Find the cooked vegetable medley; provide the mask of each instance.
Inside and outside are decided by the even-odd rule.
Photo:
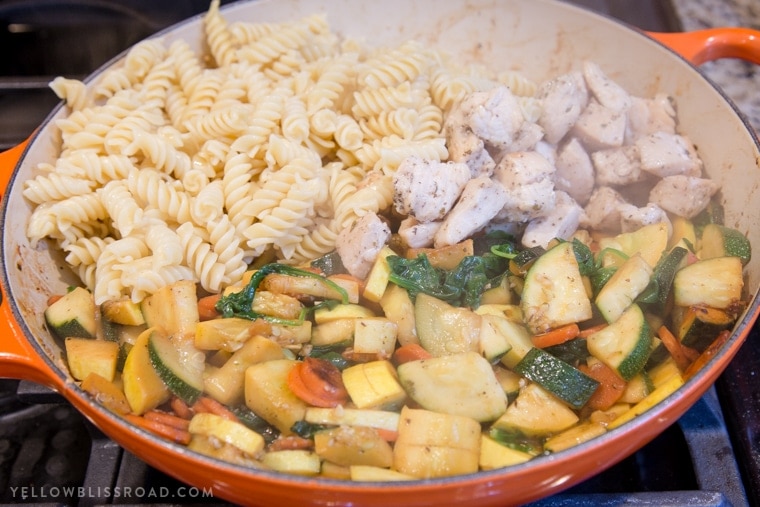
[[[588,441],[633,419],[673,393],[720,349],[745,307],[743,269],[752,253],[745,235],[723,223],[718,185],[702,176],[702,163],[688,138],[678,134],[675,107],[666,96],[646,100],[629,95],[590,61],[583,68],[538,85],[529,93],[492,82],[440,106],[441,121],[434,126],[447,156],[435,158],[431,151],[385,144],[374,166],[348,188],[363,198],[385,192],[372,209],[355,200],[327,211],[322,200],[311,203],[314,231],[330,220],[330,247],[306,260],[297,256],[307,250],[290,242],[307,217],[307,210],[290,229],[262,240],[256,226],[292,216],[272,207],[238,228],[244,269],[192,275],[203,259],[189,257],[188,241],[229,242],[196,224],[203,199],[192,200],[194,212],[164,217],[141,191],[139,167],[92,194],[103,204],[103,254],[90,271],[81,260],[83,285],[52,297],[44,316],[49,330],[64,343],[70,373],[93,398],[138,427],[227,462],[293,474],[362,481],[392,481],[449,476],[511,466]],[[299,140],[338,175],[362,167],[361,150],[351,155],[334,130],[329,144],[307,136]],[[59,230],[32,220],[30,238],[51,238],[73,255],[74,233],[100,231],[92,224]],[[275,181],[284,152],[258,159],[254,149],[245,156],[268,165],[257,184]],[[130,239],[146,256],[136,259],[108,246]],[[365,148],[381,125],[361,122]],[[151,278],[151,266],[178,274],[177,279]],[[291,186],[318,180],[317,172],[293,176]],[[218,5],[213,4],[206,23],[220,31]],[[46,220],[55,214],[57,204],[36,208]],[[163,188],[168,193],[184,188],[175,170],[174,186]],[[303,202],[301,194],[290,196],[291,212]],[[228,199],[222,209],[230,215],[237,202]],[[344,192],[333,178],[328,194]],[[129,236],[140,228],[150,231],[143,237]],[[43,185],[28,185],[29,198]],[[129,286],[142,276],[151,283]],[[272,63],[266,74],[284,71]],[[399,116],[377,116],[390,124]],[[424,112],[404,107],[405,116]]]

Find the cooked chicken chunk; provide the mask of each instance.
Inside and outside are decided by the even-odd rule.
[[[642,173],[638,150],[635,145],[627,145],[618,148],[596,151],[591,156],[596,176],[596,183],[601,186],[620,186],[641,181],[648,176]]]
[[[522,239],[522,244],[526,247],[540,246],[546,247],[554,238],[569,239],[578,228],[583,211],[579,204],[568,194],[561,191],[556,191],[556,204],[553,210],[544,216],[531,220],[526,227]]]
[[[398,232],[399,236],[406,247],[411,248],[425,248],[433,246],[434,237],[441,225],[440,221],[422,223],[418,221],[413,217],[408,217],[400,222]]]
[[[583,75],[588,88],[599,103],[607,108],[617,112],[624,112],[630,107],[631,101],[630,95],[619,85],[605,74],[599,65],[590,61],[583,61]]]
[[[430,160],[425,160],[413,155],[403,161],[393,176],[395,210],[402,215],[411,215],[420,222],[428,222],[440,220],[448,213],[461,193],[465,185],[471,176],[469,167],[465,163],[441,162]]]
[[[588,103],[589,95],[583,76],[580,72],[572,72],[542,83],[537,94],[538,98],[543,102],[543,110],[537,122],[544,130],[546,139],[549,143],[558,144],[576,122]]]
[[[649,198],[651,202],[672,213],[688,219],[693,218],[707,206],[711,198],[719,189],[718,184],[712,180],[683,175],[666,176],[652,188]]]
[[[635,144],[638,148],[641,162],[641,168],[646,171],[662,178],[675,175],[700,176],[702,171],[702,161],[698,156],[695,148],[689,139],[684,136],[660,131],[637,139]]]
[[[667,223],[669,229],[671,228],[670,221],[665,211],[656,204],[650,202],[648,205],[640,208],[630,204],[623,204],[619,207],[621,222],[621,232],[631,232],[639,229],[647,225],[662,223]]]
[[[391,236],[391,232],[386,222],[381,219],[377,214],[370,212],[354,222],[351,227],[342,230],[336,240],[336,249],[343,264],[351,275],[362,279],[367,276],[379,252]]]
[[[632,144],[639,138],[658,132],[666,132],[674,135],[676,131],[676,124],[675,119],[676,113],[670,97],[664,94],[657,94],[654,99],[650,99],[635,97],[631,97],[631,104],[627,112],[626,144]]]
[[[456,126],[451,128],[446,128],[447,145],[449,156],[449,161],[464,163],[468,166],[472,177],[476,177],[482,175],[490,176],[495,166],[495,162],[486,148],[484,141],[467,128],[462,128]]]
[[[525,222],[544,215],[554,208],[555,200],[554,180],[555,168],[548,160],[535,151],[510,153],[506,154],[494,170],[494,179],[501,183],[506,190],[507,196],[503,209],[498,214],[499,219],[517,222]]]
[[[585,213],[580,225],[596,230],[610,232],[620,232],[621,220],[620,209],[621,205],[628,204],[621,194],[612,188],[607,186],[595,188],[589,200],[584,209]]]
[[[436,233],[434,239],[434,246],[439,247],[459,243],[484,227],[503,208],[508,196],[506,189],[497,181],[485,176],[480,176],[469,181],[465,187],[459,200],[444,220],[440,228]]]
[[[571,138],[557,149],[555,164],[556,168],[555,181],[556,190],[561,190],[567,193],[577,202],[582,205],[586,204],[593,190],[595,177],[592,161],[582,144],[575,138]]]
[[[573,127],[572,132],[584,145],[590,152],[623,146],[627,121],[625,112],[612,109],[592,100],[583,111]]]

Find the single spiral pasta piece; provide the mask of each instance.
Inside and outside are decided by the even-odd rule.
[[[212,56],[217,65],[221,67],[228,66],[237,60],[236,52],[236,48],[233,37],[228,28],[227,22],[221,14],[219,10],[220,0],[212,0],[209,9],[204,17],[204,24],[206,35],[206,39]]]
[[[59,159],[56,163],[55,170],[58,174],[87,179],[92,181],[99,185],[103,185],[107,182],[126,178],[135,166],[129,157],[122,155],[100,155],[95,151],[79,150]]]
[[[143,214],[142,209],[132,195],[125,181],[123,180],[115,180],[108,183],[98,191],[101,200],[109,215],[113,221],[115,227],[119,232],[122,237],[130,235],[133,230],[142,226]]]
[[[84,109],[88,104],[88,98],[86,86],[82,81],[74,79],[69,79],[58,76],[48,85],[58,97],[66,102],[66,105],[75,111]]]
[[[130,49],[125,58],[124,65],[124,69],[131,82],[138,82],[145,78],[153,68],[165,59],[167,52],[162,40],[158,39],[146,39],[139,42]]]
[[[169,47],[168,54],[173,63],[178,83],[178,88],[182,93],[184,97],[189,97],[193,94],[195,87],[200,80],[203,72],[203,68],[199,59],[186,41],[182,40],[175,40]]]
[[[191,220],[190,205],[190,198],[186,192],[178,189],[166,181],[158,171],[150,169],[140,169],[130,173],[127,179],[127,186],[132,195],[148,206],[161,212],[161,218],[166,221],[173,221],[177,223],[183,223]]]
[[[244,261],[245,253],[240,245],[241,241],[237,234],[237,230],[226,215],[222,215],[219,219],[212,220],[207,223],[206,228],[208,232],[209,241],[213,246],[213,250],[218,256],[218,262],[225,265],[225,279],[227,284],[235,282],[239,280],[248,267],[246,262]]]
[[[298,142],[302,142],[308,137],[310,125],[305,102],[300,96],[293,96],[286,99],[283,110],[283,114],[281,122],[282,134],[287,140]]]
[[[351,112],[356,119],[370,118],[377,116],[385,111],[392,111],[404,107],[413,107],[416,101],[412,88],[411,83],[405,82],[396,86],[375,88],[376,89],[364,88],[353,93],[354,103]]]
[[[360,148],[364,141],[364,135],[358,122],[350,115],[342,114],[337,116],[335,126],[334,138],[337,144],[342,148],[349,151],[354,151]]]
[[[185,263],[192,269],[194,276],[205,290],[216,293],[220,291],[225,280],[226,267],[224,263],[218,262],[218,255],[213,251],[213,247],[205,238],[207,236],[204,230],[188,222],[179,226],[176,231],[180,239],[184,253]]]
[[[102,252],[108,244],[112,243],[115,239],[111,237],[102,238],[100,237],[83,237],[71,243],[66,244],[62,248],[66,254],[65,261],[72,266],[79,266],[83,265],[87,266],[95,264]]]
[[[195,116],[186,121],[185,126],[191,137],[190,142],[200,145],[209,140],[223,138],[233,138],[246,129],[251,112],[250,108],[241,104],[223,109],[210,111],[207,115]]]
[[[39,175],[34,178],[24,182],[24,186],[23,195],[30,201],[37,204],[44,202],[61,200],[78,195],[90,193],[94,190],[96,184],[93,180],[88,180],[73,176],[62,175],[58,173],[51,173],[47,175]]]
[[[192,201],[191,214],[194,222],[198,224],[203,224],[220,218],[224,213],[224,188],[221,180],[215,180],[210,182],[199,191]]]
[[[63,200],[38,205],[33,211],[27,225],[27,234],[33,246],[46,237],[71,241],[75,241],[77,237],[77,226],[106,219],[108,214],[99,196],[95,193],[74,196]]]
[[[127,155],[143,154],[156,168],[173,175],[176,179],[180,180],[184,177],[185,173],[191,169],[192,163],[190,156],[186,153],[177,149],[172,143],[167,141],[144,130],[139,130],[135,129],[133,132],[133,139],[131,143],[123,149],[123,153]]]
[[[385,87],[392,87],[408,81],[413,81],[428,70],[430,63],[430,56],[419,42],[412,40],[401,45],[397,49],[385,52],[378,57],[367,62],[365,67],[358,77],[360,83],[364,86],[375,89]]]

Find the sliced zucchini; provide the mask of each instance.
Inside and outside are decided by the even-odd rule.
[[[127,355],[123,368],[122,377],[125,395],[133,412],[139,415],[160,405],[170,398],[171,392],[151,364],[148,348],[148,343],[152,330],[147,330],[139,336]]]
[[[464,353],[408,362],[400,365],[397,370],[399,381],[412,399],[425,409],[448,414],[466,416],[481,422],[496,420],[507,408],[507,398],[489,362],[476,352]]]
[[[190,280],[181,280],[163,287],[151,296],[145,298],[141,304],[141,309],[148,327],[155,327],[161,329],[168,335],[192,335],[195,331],[195,327],[200,320],[199,317],[195,283]]]
[[[639,305],[633,304],[621,315],[619,319],[602,329],[590,335],[587,339],[587,344],[589,353],[617,372],[625,381],[629,380],[642,370],[648,359],[651,349],[652,331]]]
[[[751,246],[749,241],[746,236],[737,230],[722,225],[714,224],[709,224],[704,227],[701,237],[699,255],[701,259],[708,259],[718,257],[737,257],[741,259],[742,265],[746,265],[749,261],[751,257]]]
[[[635,231],[620,234],[611,238],[605,238],[600,241],[600,249],[613,248],[620,250],[630,257],[638,252],[653,268],[660,259],[663,253],[667,248],[669,236],[668,225],[664,223],[653,224],[647,225]]]
[[[70,371],[73,377],[78,380],[83,380],[91,373],[96,373],[109,381],[113,380],[115,376],[119,353],[119,345],[115,342],[85,338],[70,337],[65,339],[65,346],[67,362]]]
[[[244,343],[251,337],[250,330],[253,324],[251,320],[237,317],[232,317],[228,318],[220,318],[207,320],[200,322],[196,325],[196,329],[194,337],[194,343],[197,348],[203,350],[224,350],[230,352],[234,352],[243,346]]]
[[[44,315],[47,325],[53,334],[62,340],[69,337],[95,338],[97,331],[96,308],[92,294],[87,289],[77,286],[45,309]]]
[[[508,407],[506,411],[491,427],[503,430],[515,430],[527,435],[546,435],[556,433],[568,429],[579,421],[578,414],[563,401],[553,395],[536,383],[530,383],[520,391],[516,400]]]
[[[648,286],[654,270],[640,254],[634,254],[621,265],[609,279],[599,292],[595,300],[596,305],[607,322],[615,322],[633,302]]]
[[[158,330],[153,330],[150,334],[148,341],[149,358],[156,372],[172,393],[179,397],[189,405],[194,404],[204,389],[203,370],[205,357],[188,342],[182,342],[177,335],[172,337]]]
[[[479,341],[481,322],[481,316],[466,308],[455,307],[439,299],[424,293],[419,293],[415,300],[414,314],[420,344],[434,356],[441,356],[477,350]]]
[[[134,302],[130,299],[125,297],[120,299],[108,300],[101,304],[101,314],[103,318],[113,323],[134,326],[145,324],[145,320],[139,304]]]
[[[265,445],[265,440],[261,435],[242,424],[212,413],[205,413],[201,412],[194,415],[190,421],[188,429],[190,433],[214,438],[221,442],[232,445],[241,451],[251,456],[255,456],[263,450]]]
[[[531,332],[538,334],[566,324],[585,321],[593,316],[591,303],[574,253],[572,243],[562,242],[549,250],[535,261],[527,273],[522,291],[521,308],[526,324]]]
[[[598,382],[571,365],[538,348],[533,348],[526,355],[514,368],[517,373],[541,386],[546,390],[576,409],[580,409],[588,400],[599,386]]]
[[[502,359],[505,354],[511,350],[512,346],[505,336],[501,331],[499,320],[504,318],[491,314],[481,315],[481,322],[479,342],[479,352],[491,363],[495,363]]]
[[[683,268],[676,273],[673,284],[674,296],[674,303],[679,306],[703,306],[722,309],[727,309],[740,303],[744,281],[742,274],[742,265],[740,257],[716,257],[697,261]]]

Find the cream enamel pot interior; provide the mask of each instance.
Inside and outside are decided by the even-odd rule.
[[[760,284],[760,255],[756,255],[745,269],[748,308],[720,353],[679,390],[652,410],[596,439],[576,447],[517,466],[473,475],[405,483],[355,483],[294,477],[230,465],[192,453],[133,427],[87,398],[68,375],[60,347],[44,328],[43,313],[48,295],[62,292],[76,280],[56,252],[44,248],[32,249],[24,232],[31,208],[22,196],[23,182],[31,176],[37,163],[55,159],[57,137],[52,121],[66,112],[58,107],[28,142],[2,155],[2,284],[0,347],[0,376],[40,382],[57,390],[106,434],[154,467],[198,488],[212,488],[215,496],[240,504],[269,505],[450,505],[517,505],[556,493],[603,470],[639,449],[681,416],[709,388],[742,345],[758,311],[757,289]],[[373,45],[395,44],[413,38],[442,48],[464,61],[478,61],[496,68],[519,70],[537,81],[574,69],[584,59],[593,60],[630,92],[645,97],[664,91],[675,97],[682,131],[695,142],[710,177],[721,185],[727,224],[746,234],[756,252],[760,252],[759,149],[755,135],[727,99],[692,66],[717,57],[740,57],[760,63],[760,34],[751,30],[729,29],[686,34],[648,34],[568,4],[550,0],[490,0],[446,1],[263,0],[229,5],[221,11],[228,20],[257,21],[285,21],[325,11],[334,32],[357,37]],[[196,17],[159,34],[168,41],[181,37],[199,50],[202,37],[202,18]],[[655,39],[676,48],[682,57]],[[95,81],[102,70],[89,79]]]

